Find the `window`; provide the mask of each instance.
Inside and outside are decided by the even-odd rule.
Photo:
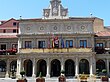
[[[13,33],[16,33],[16,29],[13,29]]]
[[[66,40],[66,48],[72,48],[73,46],[73,40]]]
[[[38,48],[45,48],[45,41],[38,41]]]
[[[31,41],[25,41],[25,48],[32,48],[32,46]]]
[[[18,24],[15,22],[13,22],[13,26],[16,26]]]
[[[80,47],[85,48],[87,47],[87,40],[80,40]]]
[[[6,33],[6,30],[3,30],[3,33]]]
[[[12,44],[12,49],[17,49],[18,45],[16,44]]]
[[[103,43],[97,43],[96,46],[97,47],[103,48]]]
[[[6,44],[1,44],[1,50],[6,50]]]

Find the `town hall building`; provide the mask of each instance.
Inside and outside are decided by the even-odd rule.
[[[103,23],[103,19],[96,17],[69,17],[68,14],[69,13],[67,8],[64,8],[62,4],[61,5],[61,0],[50,0],[50,4],[49,8],[45,9],[43,9],[43,16],[42,18],[30,19],[22,19],[16,20],[19,24],[16,29],[18,29],[16,35],[17,36],[10,39],[13,43],[13,41],[15,37],[15,41],[14,43],[17,43],[17,45],[14,45],[14,48],[12,48],[13,53],[10,52],[12,51],[6,51],[10,48],[6,47],[7,48],[1,50],[1,52],[5,51],[7,52],[5,54],[1,54],[0,57],[0,72],[4,73],[4,76],[1,77],[11,77],[11,69],[13,70],[14,69],[16,73],[16,77],[20,77],[20,71],[24,70],[26,72],[26,76],[29,77],[36,77],[39,75],[40,71],[44,77],[49,78],[54,77],[58,77],[60,74],[61,70],[65,70],[65,76],[68,77],[74,77],[79,75],[80,74],[87,74],[91,75],[96,74],[96,69],[100,69],[98,70],[101,71],[106,68],[108,74],[109,74],[110,68],[110,29],[109,27],[105,27]],[[6,44],[8,42],[6,38],[3,39],[3,38],[0,37],[1,40],[2,38],[2,43],[0,39],[0,44],[1,48],[3,47],[4,42],[4,40]],[[14,63],[11,63],[13,59]],[[13,55],[10,54],[15,54]]]

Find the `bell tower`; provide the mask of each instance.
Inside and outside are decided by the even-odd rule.
[[[50,3],[50,5],[48,9],[43,9],[43,13],[44,19],[61,19],[68,18],[67,14],[68,16],[68,9],[63,7],[61,3],[61,0],[51,0]]]

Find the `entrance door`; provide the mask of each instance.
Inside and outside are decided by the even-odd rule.
[[[26,72],[26,76],[30,77],[31,75],[32,77],[32,69],[33,65],[31,60],[25,60],[24,65],[24,69]]]
[[[74,76],[75,74],[75,68],[74,61],[70,59],[66,61],[65,64],[65,74],[67,77],[70,76]]]
[[[60,74],[61,69],[61,65],[59,60],[56,59],[52,61],[51,64],[51,76],[54,77],[58,77]]]
[[[106,69],[105,62],[104,61],[100,59],[100,61],[99,59],[96,63],[96,70],[97,68],[99,72],[102,72],[103,69]]]
[[[82,73],[86,74],[89,74],[89,64],[88,60],[84,59],[81,59],[79,63],[79,74],[84,74]]]
[[[42,76],[46,76],[47,67],[46,62],[45,60],[39,60],[37,64],[38,67],[36,68],[38,69],[37,72],[37,77],[40,73],[41,71]]]

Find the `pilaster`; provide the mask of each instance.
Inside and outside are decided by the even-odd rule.
[[[78,76],[79,70],[79,68],[78,57],[76,57],[75,62],[75,76]]]
[[[109,59],[107,59],[107,74],[109,74]]]
[[[36,77],[35,72],[35,68],[36,62],[35,64],[35,59],[34,57],[32,63],[33,61],[33,70],[32,77],[35,78]]]
[[[17,59],[17,70],[16,77],[18,78],[22,77],[20,76],[21,66],[21,59]]]
[[[9,78],[9,70],[10,66],[9,59],[7,59],[6,69],[6,73],[5,78]]]
[[[90,76],[93,75],[93,71],[92,60],[93,60],[91,56],[90,61]]]
[[[49,78],[50,78],[50,60],[51,59],[47,58],[47,72],[46,77]]]

